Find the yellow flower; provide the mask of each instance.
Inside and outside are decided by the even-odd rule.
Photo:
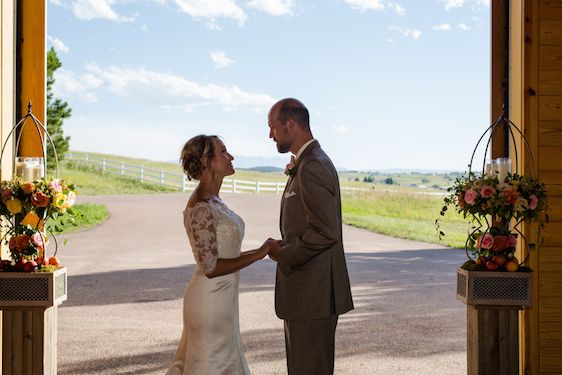
[[[66,195],[65,195],[62,193],[56,193],[53,198],[53,206],[58,207],[63,207],[65,203],[66,199]]]
[[[38,228],[39,230],[43,230],[44,226],[44,222],[42,218],[41,220],[36,213],[32,211],[30,211],[23,219],[21,222],[21,225],[29,225],[34,228]]]
[[[20,213],[22,209],[22,205],[20,201],[17,199],[11,199],[6,202],[6,206],[8,210],[11,214],[16,214]]]

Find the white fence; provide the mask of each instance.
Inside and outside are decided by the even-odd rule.
[[[68,153],[66,159],[80,165],[88,166],[100,171],[103,174],[108,174],[131,178],[142,182],[154,184],[184,191],[188,191],[192,190],[196,187],[197,183],[193,181],[189,181],[184,174],[175,173],[160,169],[149,168],[142,165],[129,164],[122,161],[117,161],[104,158],[83,153],[78,154]],[[286,183],[280,182],[271,182],[249,181],[226,178],[223,182],[221,192],[270,192],[281,193],[284,189]]]

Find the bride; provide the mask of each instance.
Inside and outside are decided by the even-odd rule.
[[[180,159],[184,170],[189,179],[199,180],[199,184],[190,197],[184,212],[184,224],[197,265],[196,269],[185,291],[183,307],[183,318],[184,326],[178,349],[166,375],[192,374],[197,375],[250,374],[244,355],[240,337],[238,296],[239,290],[239,270],[261,259],[272,249],[279,249],[280,241],[268,239],[258,249],[241,252],[241,244],[244,233],[244,223],[240,217],[226,206],[218,195],[224,177],[234,174],[232,163],[233,158],[227,151],[222,141],[216,136],[199,135],[189,140],[183,148]]]

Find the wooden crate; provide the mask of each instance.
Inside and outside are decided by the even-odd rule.
[[[467,304],[474,305],[520,306],[532,306],[532,272],[510,272],[488,271],[468,271],[458,267],[457,272],[457,299]]]
[[[53,272],[37,272],[33,273],[21,272],[0,272],[0,310],[4,307],[47,307],[59,305],[67,299],[67,271],[64,267]]]

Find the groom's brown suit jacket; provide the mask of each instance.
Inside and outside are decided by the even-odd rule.
[[[321,148],[317,141],[313,141],[301,154],[295,166],[296,172],[288,181],[281,202],[280,229],[285,244],[276,254],[278,261],[276,277],[275,300],[276,313],[279,318],[287,320],[298,319],[317,319],[345,313],[353,308],[352,298],[342,239],[341,197],[337,173],[330,159]]]

